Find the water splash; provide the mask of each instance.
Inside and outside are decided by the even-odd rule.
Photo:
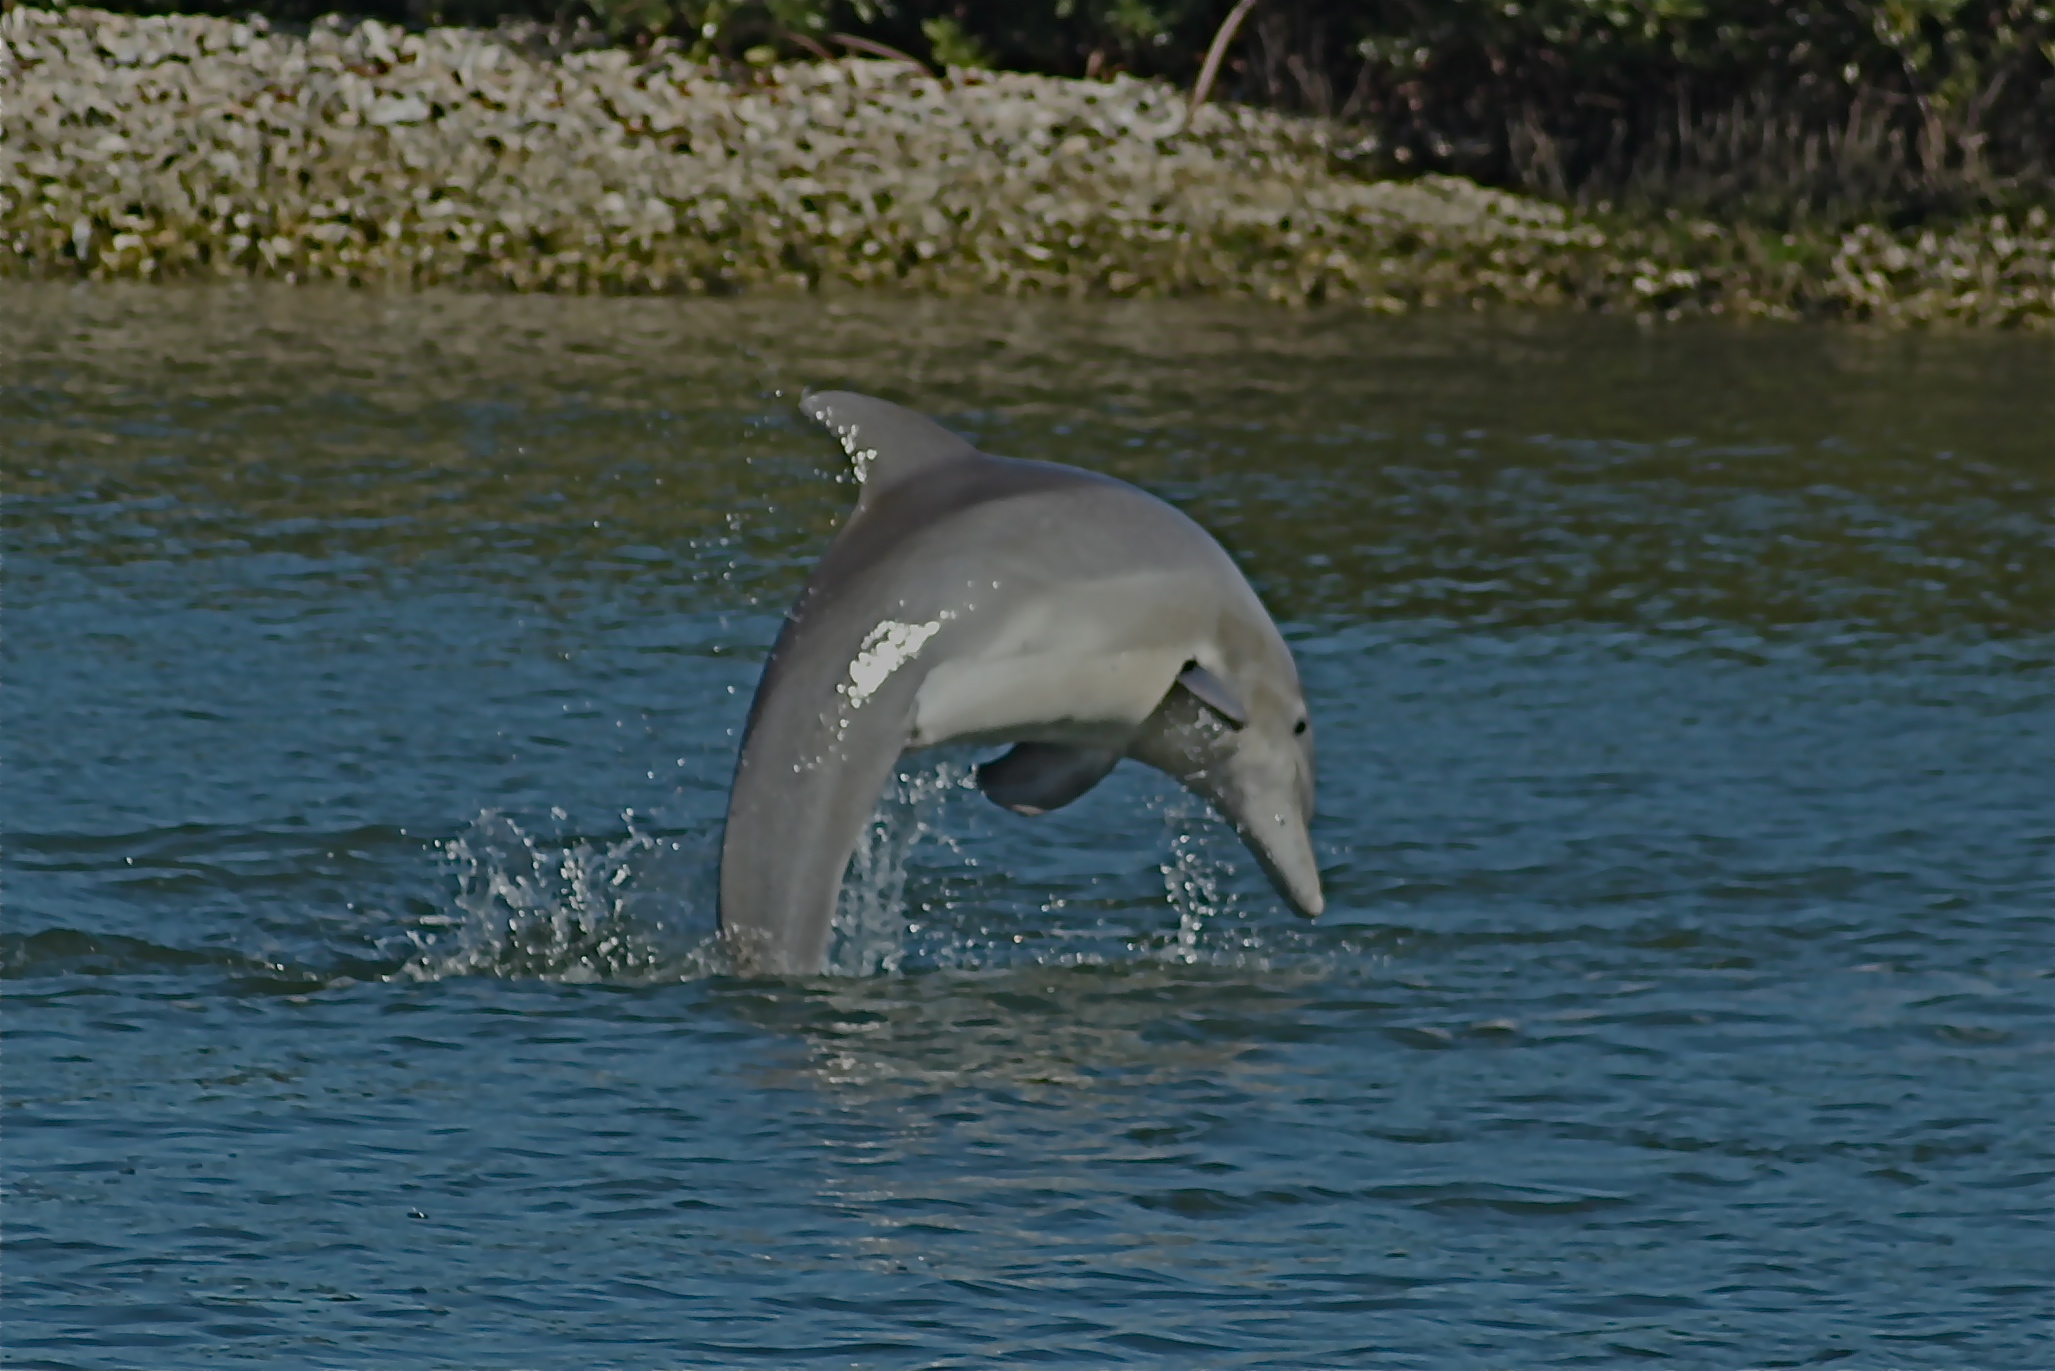
[[[1180,964],[1269,968],[1275,948],[1269,902],[1244,899],[1245,865],[1240,840],[1203,800],[1177,787],[1145,803],[1162,816],[1168,853],[1158,866],[1167,902],[1178,918],[1174,931],[1164,928],[1158,904],[1131,907],[1147,923],[1138,927],[1123,917],[1066,927],[1066,899],[1040,903],[1040,909],[1011,909],[989,902],[998,892],[973,880],[962,894],[981,889],[982,897],[911,899],[909,893],[916,851],[926,839],[949,851],[961,868],[973,868],[993,823],[1019,823],[969,798],[976,794],[974,750],[952,749],[902,764],[887,786],[855,853],[839,896],[828,970],[839,977],[896,975],[910,964],[962,972],[989,972],[1027,964],[1055,966],[1142,960]],[[1014,873],[1031,884],[1033,873]]]
[[[1146,804],[1162,816],[1168,853],[1157,867],[1177,925],[1167,929],[1153,900],[1130,906],[1131,916],[1065,927],[1065,900],[1017,911],[976,897],[922,896],[912,889],[924,843],[945,866],[971,870],[990,823],[1008,821],[975,803],[975,750],[949,749],[905,760],[889,780],[855,851],[838,897],[826,972],[845,978],[893,977],[912,965],[984,973],[1027,963],[1051,966],[1141,960],[1182,965],[1268,966],[1277,947],[1266,902],[1244,900],[1239,842],[1203,801],[1179,789]],[[485,811],[462,833],[439,846],[456,888],[450,911],[424,916],[407,929],[395,979],[430,981],[469,975],[582,983],[647,983],[695,979],[731,970],[716,932],[717,834],[682,839],[653,834],[632,811],[622,814],[625,833],[611,839],[532,831],[500,811]]]
[[[865,976],[897,973],[905,961],[909,934],[919,931],[906,897],[912,853],[923,837],[934,836],[954,847],[942,827],[943,807],[952,794],[974,788],[974,765],[966,754],[952,750],[945,755],[931,755],[916,763],[903,760],[885,787],[872,819],[862,834],[839,893],[828,970],[832,975]]]
[[[1165,959],[1190,964],[1202,959],[1201,938],[1208,919],[1224,913],[1230,900],[1223,887],[1233,868],[1216,851],[1205,826],[1210,813],[1206,805],[1188,792],[1177,790],[1162,806],[1170,854],[1160,867],[1168,900],[1180,917],[1174,939],[1162,953]]]
[[[1276,904],[1266,886],[1258,886],[1245,848],[1228,823],[1200,798],[1180,788],[1160,803],[1170,855],[1159,866],[1168,902],[1179,914],[1175,933],[1153,945],[1158,959],[1184,964],[1274,970],[1278,956],[1307,942],[1303,932],[1278,922]]]
[[[446,861],[457,875],[456,914],[429,916],[407,934],[416,949],[396,974],[400,979],[435,980],[461,975],[548,979],[576,983],[689,979],[715,973],[723,961],[711,935],[706,853],[688,841],[655,837],[640,827],[632,810],[623,813],[627,836],[610,841],[537,837],[499,811],[484,811],[463,834],[440,844]]]

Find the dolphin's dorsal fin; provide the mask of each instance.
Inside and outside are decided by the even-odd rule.
[[[978,455],[972,444],[922,415],[887,401],[851,392],[835,391],[812,394],[801,401],[800,411],[833,431],[850,457],[857,480],[864,485],[866,497],[937,463]]]

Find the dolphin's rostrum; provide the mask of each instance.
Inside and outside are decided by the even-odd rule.
[[[1133,485],[1067,465],[989,456],[921,415],[872,397],[833,391],[806,398],[801,409],[838,435],[863,486],[856,505],[783,624],[753,701],[730,795],[720,874],[721,931],[739,969],[751,973],[815,973],[823,970],[838,889],[883,785],[903,751],[948,743],[1013,744],[1012,751],[978,769],[978,784],[997,804],[1030,815],[1076,800],[1126,756],[1161,769],[1210,802],[1233,824],[1283,897],[1308,917],[1324,906],[1308,832],[1314,797],[1313,737],[1294,661],[1275,625],[1228,554],[1191,519]]]

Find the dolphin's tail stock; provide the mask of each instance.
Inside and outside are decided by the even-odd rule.
[[[824,970],[838,893],[850,860],[906,742],[907,683],[892,681],[851,714],[839,698],[800,700],[788,695],[754,722],[738,760],[723,839],[719,905],[722,937],[740,973],[816,975]],[[776,668],[775,662],[758,694],[765,695]]]
[[[720,888],[720,924],[723,939],[738,971],[746,975],[817,974],[824,970],[838,894],[848,865],[900,752],[897,744],[862,748],[856,755],[823,759],[811,768],[813,785],[798,788],[753,782],[750,774],[782,765],[789,775],[793,766],[759,755],[746,759],[738,772],[723,841]]]
[[[925,417],[888,402],[846,392],[826,392],[807,396],[800,409],[836,433],[864,487],[857,506],[773,650],[753,705],[730,799],[721,865],[720,918],[723,937],[739,969],[747,974],[815,974],[824,969],[836,901],[846,868],[888,776],[908,741],[908,719],[918,672],[903,669],[941,626],[940,620],[912,623],[886,617],[868,629],[860,645],[829,601],[847,589],[853,571],[837,562],[849,536],[885,490],[939,464],[977,455],[971,444]]]

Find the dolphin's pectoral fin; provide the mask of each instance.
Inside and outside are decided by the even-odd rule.
[[[1120,751],[1049,743],[1027,742],[1014,746],[1007,754],[976,769],[978,787],[994,802],[1017,813],[1036,815],[1068,805],[1094,787],[1120,760]]]
[[[1237,731],[1246,725],[1248,717],[1246,708],[1228,685],[1196,662],[1191,662],[1179,675],[1177,682]]]

